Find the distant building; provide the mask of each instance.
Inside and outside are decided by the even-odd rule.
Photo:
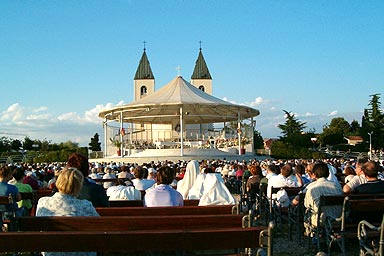
[[[344,138],[347,140],[348,145],[350,145],[354,146],[358,144],[363,142],[364,141],[362,137],[360,136],[349,136]]]
[[[273,142],[278,141],[278,139],[268,138],[269,139],[264,139],[264,149],[269,150],[270,150],[273,143]]]

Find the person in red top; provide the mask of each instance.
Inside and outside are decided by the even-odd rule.
[[[238,164],[236,173],[236,177],[238,180],[242,180],[243,175],[244,173],[244,169],[243,165],[239,165]]]

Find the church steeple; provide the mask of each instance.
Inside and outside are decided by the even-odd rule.
[[[145,47],[137,70],[134,78],[135,80],[140,79],[154,79],[154,76],[151,69],[149,61],[147,57],[146,50],[146,48]]]
[[[199,53],[198,58],[197,58],[195,66],[191,79],[212,79],[206,63],[202,53],[202,49],[200,46]]]
[[[148,58],[146,52],[145,43],[147,42],[144,42],[144,48],[142,56],[134,78],[134,99],[135,101],[146,96],[151,94],[154,93],[155,87],[155,81]]]
[[[210,74],[209,70],[202,53],[201,42],[199,42],[200,44],[199,52],[198,57],[196,61],[195,66],[193,73],[191,77],[191,84],[203,91],[204,91],[209,94],[212,94],[212,78]]]

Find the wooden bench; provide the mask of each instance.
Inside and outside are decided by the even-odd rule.
[[[341,217],[341,228],[340,233],[341,247],[344,253],[345,251],[345,243],[347,239],[353,239],[358,243],[357,236],[357,232],[360,221],[364,220],[369,222],[373,225],[380,226],[384,212],[384,197],[378,198],[359,198],[347,196],[344,201],[343,209],[343,213]],[[369,236],[373,237],[375,236],[379,238],[380,232],[376,232],[372,231]]]
[[[347,239],[350,240],[357,238],[357,230],[359,222],[364,219],[374,216],[381,218],[384,212],[384,197],[381,195],[371,195],[367,194],[363,195],[350,195],[346,196],[342,195],[338,196],[321,196],[318,211],[318,217],[316,225],[313,229],[317,242],[317,248],[320,252],[320,239],[323,234],[328,248],[328,253],[330,255],[333,244],[337,244],[343,255],[346,255],[346,248],[345,243]],[[327,217],[325,221],[321,226],[320,221],[320,214],[328,207],[333,207],[335,206],[340,206],[341,210],[341,216],[335,219]],[[374,223],[380,225],[380,220]],[[316,228],[322,226],[323,230]],[[357,240],[353,242],[358,242]]]
[[[17,218],[18,231],[116,231],[149,230],[158,230],[183,229],[187,230],[198,229],[208,229],[213,227],[222,228],[230,228],[243,227],[243,220],[244,216],[239,214],[233,214],[229,215],[176,215],[171,217],[169,216],[118,216],[82,217],[55,216],[53,217],[35,217],[29,216]]]
[[[143,200],[110,200],[109,203],[110,203],[110,207],[139,207],[144,205],[144,204]],[[191,199],[185,199],[184,202],[184,206],[198,206],[199,202],[199,200]]]
[[[289,223],[290,218],[289,213],[289,207],[283,207],[279,204],[277,199],[273,199],[272,195],[276,194],[279,190],[285,190],[290,200],[300,193],[299,192],[303,189],[300,187],[271,187],[271,192],[269,200],[270,206],[269,212],[270,216],[270,220],[274,220],[277,225],[283,221],[283,216],[284,218],[285,216]]]
[[[7,196],[0,196],[0,205],[6,210],[1,210],[0,213],[0,228],[1,228],[0,232],[4,229],[14,230],[15,228],[13,225],[13,219],[15,218],[16,214],[16,210],[14,206],[14,200],[13,196],[10,194]]]
[[[376,225],[374,225],[371,223],[365,220],[360,221],[358,227],[357,232],[357,236],[359,241],[360,249],[360,255],[374,255],[383,256],[384,254],[384,213],[383,216],[382,221],[380,226]],[[379,239],[375,239],[377,240],[370,238],[372,231],[376,233],[380,233]]]
[[[273,223],[268,227],[258,227],[242,228],[243,216],[238,214],[227,215],[198,215],[152,216],[139,216],[127,217],[123,216],[105,217],[64,217],[60,216],[48,217],[19,217],[18,222],[19,232],[5,232],[0,234],[0,252],[63,251],[63,249],[70,251],[124,252],[151,251],[166,251],[225,250],[230,249],[236,251],[240,248],[251,248],[268,247],[268,255],[272,255],[272,236]],[[143,241],[152,241],[147,245],[143,246]],[[130,241],[127,247],[126,241]]]
[[[96,211],[102,216],[159,216],[166,215],[164,216],[183,215],[211,215],[230,214],[237,213],[237,206],[231,205],[212,205],[210,206],[188,206],[166,207],[96,207]]]
[[[0,252],[29,252],[52,251],[62,252],[63,250],[70,251],[123,252],[154,251],[185,251],[208,250],[219,250],[239,248],[258,248],[266,245],[259,242],[266,227],[238,228],[219,228],[191,230],[173,229],[175,230],[148,230],[126,231],[112,231],[108,232],[102,231],[51,231],[41,232],[37,231],[15,232],[6,232],[0,233]],[[267,232],[272,235],[272,228]],[[149,243],[145,242],[145,247],[143,241],[152,241]],[[272,244],[270,237],[268,243]],[[271,254],[268,246],[269,256]]]

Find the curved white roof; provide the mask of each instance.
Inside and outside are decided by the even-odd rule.
[[[239,114],[241,119],[249,118],[259,115],[259,111],[249,107],[234,104],[217,98],[202,91],[186,81],[180,76],[178,76],[160,89],[154,93],[136,101],[128,104],[101,111],[98,117],[110,120],[120,121],[120,114],[123,113],[123,122],[142,123],[166,124],[180,118],[180,109],[182,109],[183,117],[186,124],[194,124],[224,122],[237,120]]]

